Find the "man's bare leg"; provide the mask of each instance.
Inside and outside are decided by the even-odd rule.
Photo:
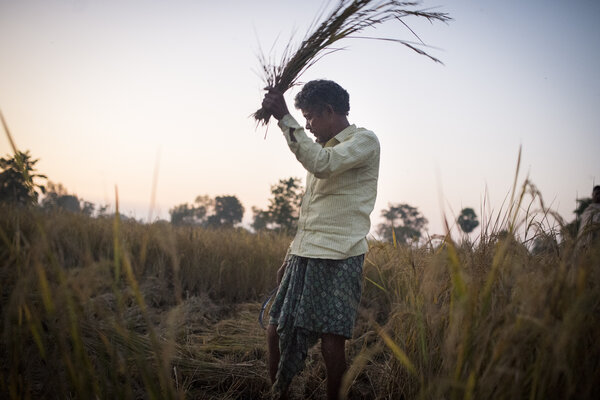
[[[321,348],[327,371],[327,398],[330,400],[339,400],[341,383],[343,375],[346,369],[345,348],[345,338],[342,336],[326,333],[321,336]]]
[[[269,324],[267,330],[268,360],[268,368],[269,376],[271,380],[271,384],[274,384],[276,379],[276,375],[280,358],[279,343],[279,336],[277,333],[277,325],[273,325]]]

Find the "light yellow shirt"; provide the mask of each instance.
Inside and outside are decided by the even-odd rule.
[[[299,161],[308,172],[306,180],[306,189],[301,206],[297,232],[288,253],[309,258],[342,259],[366,253],[368,249],[366,237],[370,229],[370,216],[376,200],[380,153],[379,141],[373,132],[351,125],[344,129],[323,146],[313,141],[293,117],[288,114],[279,121],[279,126],[283,132],[289,147]]]

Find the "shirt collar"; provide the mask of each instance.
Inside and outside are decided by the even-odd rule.
[[[340,143],[340,141],[335,138],[337,137],[333,137],[322,146],[325,148],[330,147],[334,147],[336,145]]]
[[[342,142],[348,138],[353,134],[357,127],[353,124],[351,124],[336,135],[328,141],[327,141],[323,147],[332,147]]]

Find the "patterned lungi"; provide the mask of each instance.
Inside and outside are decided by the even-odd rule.
[[[280,359],[273,389],[276,393],[282,393],[289,385],[293,377],[303,369],[309,348],[314,345],[324,332],[351,338],[362,290],[362,269],[365,255],[355,256],[342,260],[314,259],[291,255],[270,312],[270,324],[276,325],[279,338]]]

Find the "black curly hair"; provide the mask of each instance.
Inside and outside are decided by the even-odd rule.
[[[295,108],[302,110],[309,110],[315,112],[321,113],[324,109],[326,105],[330,105],[335,113],[347,116],[350,108],[349,101],[349,96],[348,92],[335,82],[328,80],[314,80],[306,83],[300,92],[295,96]]]

